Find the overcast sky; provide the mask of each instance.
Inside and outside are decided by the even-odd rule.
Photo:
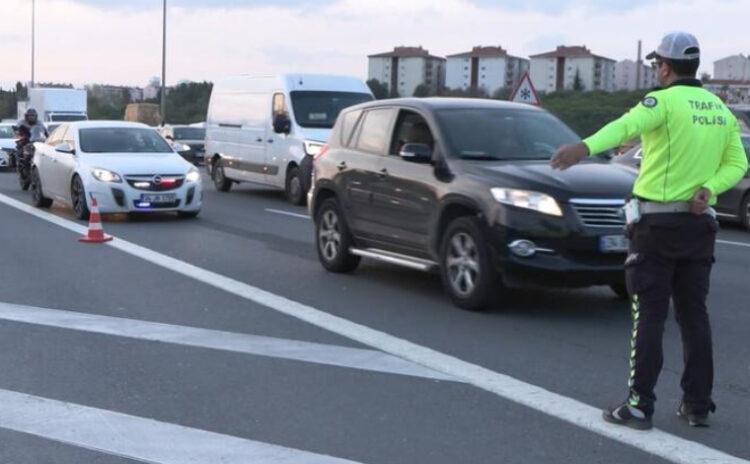
[[[637,39],[643,39],[645,53],[654,48],[663,34],[671,30],[686,30],[698,35],[704,55],[703,71],[712,72],[712,62],[727,55],[750,52],[750,36],[746,33],[750,14],[750,0],[632,0],[628,1],[574,0],[237,0],[168,0],[168,85],[183,80],[211,80],[220,76],[243,73],[308,72],[348,74],[366,78],[368,54],[391,50],[394,45],[422,45],[434,54],[443,55],[466,51],[475,45],[501,45],[513,54],[521,56],[548,51],[559,45],[587,45],[593,52],[618,60],[635,57]],[[161,0],[37,0],[37,81],[145,85],[150,78],[161,74]],[[31,0],[1,0],[0,31],[0,86],[7,88],[12,82],[30,79],[30,40]]]

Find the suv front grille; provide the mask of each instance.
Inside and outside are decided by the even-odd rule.
[[[184,175],[164,174],[162,175],[126,175],[125,179],[130,186],[139,190],[150,191],[166,191],[178,189],[183,185],[185,179]]]
[[[622,211],[625,201],[621,200],[576,199],[569,201],[582,224],[588,227],[605,228],[620,228],[625,226],[625,219]]]

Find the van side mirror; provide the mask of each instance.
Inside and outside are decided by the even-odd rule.
[[[399,155],[403,160],[418,163],[430,163],[432,160],[432,150],[429,145],[421,143],[407,143],[400,149]]]
[[[55,149],[56,153],[57,152],[68,154],[75,154],[75,150],[73,146],[72,147],[70,143],[66,142],[59,144]]]
[[[276,113],[273,118],[273,129],[275,133],[280,134],[289,134],[291,131],[291,120],[288,113]]]

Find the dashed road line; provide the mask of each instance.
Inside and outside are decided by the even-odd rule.
[[[506,375],[371,328],[304,304],[163,254],[137,244],[116,238],[106,245],[193,279],[324,329],[393,355],[441,372],[509,400],[583,429],[641,450],[677,464],[750,464],[750,461],[733,456],[716,449],[656,429],[646,432],[613,426],[604,422],[599,409],[579,401]],[[82,226],[37,209],[0,194],[0,202],[73,231],[80,233]]]
[[[274,209],[270,208],[266,208],[265,211],[271,213],[293,217],[301,219],[309,220],[310,218],[308,215],[304,214],[297,213],[289,211]]]
[[[743,247],[750,248],[750,243],[739,242],[733,241],[721,240],[717,240],[716,242],[721,244],[737,246]]]

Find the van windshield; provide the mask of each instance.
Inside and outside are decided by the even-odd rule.
[[[87,119],[86,115],[80,114],[54,114],[49,118],[53,122],[69,122],[82,121]]]
[[[324,128],[328,129],[332,128],[340,112],[345,108],[365,102],[371,101],[373,97],[367,93],[345,92],[319,91],[291,91],[291,101],[296,121],[299,126],[306,128]]]
[[[445,136],[452,156],[465,159],[482,160],[531,160],[550,159],[561,146],[580,141],[579,137],[562,122],[550,114],[542,111],[511,109],[447,109],[436,111],[437,118]]]

